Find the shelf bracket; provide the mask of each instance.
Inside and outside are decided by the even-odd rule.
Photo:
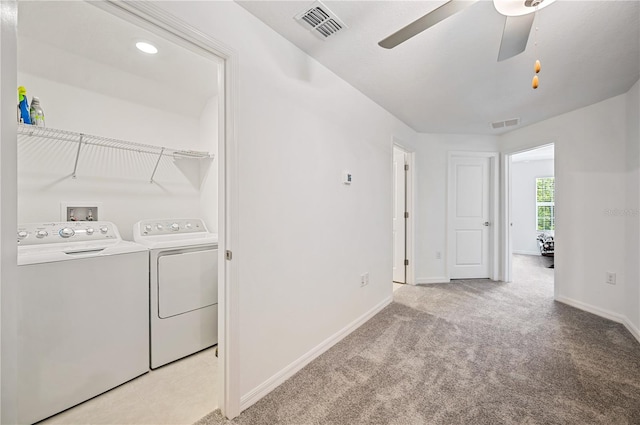
[[[166,148],[162,147],[157,160],[150,179],[150,183],[152,183],[155,181],[153,180],[160,162],[163,155],[163,153],[165,149]]]
[[[77,177],[76,175],[78,164],[80,151],[83,140],[83,134],[80,134],[79,137],[78,146],[75,161],[72,177],[73,178],[75,179]]]

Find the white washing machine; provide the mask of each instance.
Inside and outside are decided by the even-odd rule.
[[[18,239],[18,423],[32,424],[91,398],[147,372],[149,351],[148,320],[148,250],[141,245],[121,240],[117,227],[109,221],[25,224],[18,227]]]
[[[209,233],[202,219],[157,219],[140,221],[134,225],[133,233],[135,241],[149,248],[150,284],[150,338],[151,347],[150,366],[153,369],[217,344],[218,308],[218,234]]]

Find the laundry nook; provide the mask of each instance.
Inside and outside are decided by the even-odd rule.
[[[18,7],[18,100],[17,119],[18,167],[18,360],[18,423],[87,423],[97,419],[108,402],[127,406],[136,397],[151,406],[164,399],[168,411],[158,410],[152,417],[136,408],[123,408],[120,416],[109,416],[115,424],[185,417],[179,406],[197,419],[217,407],[218,281],[218,104],[222,96],[219,58],[194,49],[178,37],[144,28],[117,15],[117,8],[82,2],[21,2]]]

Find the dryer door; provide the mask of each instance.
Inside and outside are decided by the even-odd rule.
[[[218,284],[217,249],[214,247],[195,250],[183,250],[169,251],[162,253],[158,256],[158,314],[161,319],[167,318],[212,305],[217,304]]]

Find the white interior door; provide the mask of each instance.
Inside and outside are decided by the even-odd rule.
[[[398,148],[394,147],[393,152],[393,243],[393,282],[406,283],[406,268],[405,264],[406,254],[406,222],[405,218],[406,204],[406,180],[405,175],[406,153]]]
[[[449,168],[449,218],[451,222],[449,240],[450,269],[449,274],[451,279],[477,278],[489,278],[490,218],[491,207],[490,174],[491,159],[486,157],[452,157]]]

